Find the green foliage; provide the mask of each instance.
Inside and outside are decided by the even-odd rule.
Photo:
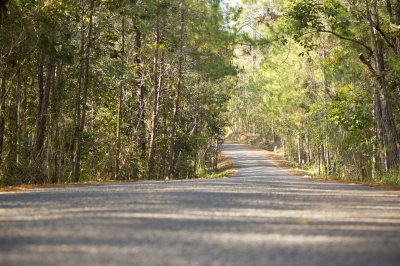
[[[362,135],[363,129],[373,127],[372,118],[372,112],[370,112],[372,103],[368,101],[368,96],[365,91],[359,90],[355,91],[353,87],[349,85],[346,85],[338,90],[332,98],[332,102],[327,104],[328,114],[328,120],[336,125],[341,126],[345,130],[353,133],[357,132]]]
[[[331,175],[333,162],[338,162],[337,168],[343,178],[360,178],[366,181],[379,166],[375,163],[379,154],[388,152],[382,148],[377,152],[376,118],[374,114],[374,87],[379,86],[382,81],[365,66],[370,63],[373,68],[370,30],[365,19],[367,10],[364,3],[359,3],[355,6],[346,1],[336,0],[317,1],[313,0],[279,1],[253,2],[247,6],[251,11],[242,18],[242,23],[251,23],[252,31],[258,34],[246,33],[243,42],[248,41],[241,58],[236,62],[243,67],[228,107],[230,111],[231,131],[252,138],[263,139],[263,145],[272,151],[276,145],[291,160],[295,159],[299,166],[304,159],[305,167],[316,167],[318,174]],[[378,41],[384,47],[383,51],[387,68],[386,77],[391,90],[398,87],[398,56],[392,56],[393,50],[382,38]],[[397,26],[391,25],[385,9],[382,3],[379,7],[380,30],[384,33],[391,32],[392,38],[396,38]],[[398,96],[390,92],[391,102],[395,105],[394,116],[399,117]],[[364,63],[360,60],[367,51]],[[253,62],[253,69],[246,66]],[[255,62],[254,57],[262,58]],[[263,43],[262,47],[255,46]]]
[[[391,169],[389,172],[379,171],[376,175],[373,181],[377,181],[382,184],[389,185],[394,185],[399,186],[400,184],[400,171],[397,169]]]
[[[106,180],[115,178],[118,167],[118,179],[138,179],[144,176],[149,153],[148,141],[152,121],[154,76],[156,70],[159,79],[160,103],[158,108],[155,165],[151,178],[163,179],[167,170],[173,107],[178,76],[179,45],[182,41],[182,87],[177,125],[177,146],[174,158],[175,178],[195,177],[200,168],[211,170],[215,165],[205,164],[201,155],[224,136],[226,104],[229,99],[230,76],[236,75],[236,69],[232,66],[233,48],[236,34],[228,29],[229,19],[235,18],[240,11],[236,9],[222,9],[218,1],[152,1],[148,0],[132,1],[125,0],[79,1],[21,1],[9,1],[7,16],[3,17],[0,32],[0,119],[0,133],[0,177],[3,186],[23,183],[68,182],[73,180],[74,170],[78,160],[77,150],[80,144],[79,181]],[[39,104],[48,104],[43,151],[36,151]],[[158,45],[154,42],[156,19],[159,11],[160,24],[160,41]],[[153,65],[154,51],[159,53],[159,62],[155,69]],[[183,22],[183,40],[179,33]],[[184,21],[179,15],[184,9]],[[83,143],[77,144],[80,135]]]

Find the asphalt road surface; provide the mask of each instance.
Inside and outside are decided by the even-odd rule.
[[[264,158],[240,145],[226,143],[222,148],[233,160],[238,170],[235,176],[228,179],[130,183],[32,190],[24,192],[0,194],[0,265],[186,265],[303,265],[307,266],[346,265],[387,265],[400,266],[400,192],[350,185],[306,180],[290,175]]]

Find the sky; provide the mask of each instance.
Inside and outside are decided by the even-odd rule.
[[[223,2],[227,3],[231,6],[234,6],[240,3],[241,0],[223,0]]]

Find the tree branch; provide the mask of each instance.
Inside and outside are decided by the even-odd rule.
[[[346,37],[345,37],[330,30],[319,29],[320,32],[329,33],[339,38],[340,39],[349,41],[359,45],[363,47],[368,51],[370,56],[372,56],[374,53],[372,49],[368,46],[359,41]]]
[[[389,48],[396,54],[396,50],[395,47],[390,41],[379,26],[377,25],[375,25],[374,28],[380,35],[383,39]]]
[[[364,63],[367,66],[369,70],[372,74],[376,74],[376,71],[372,66],[370,62],[371,61],[366,60],[365,56],[361,53],[360,55],[359,53],[359,58],[363,64]]]

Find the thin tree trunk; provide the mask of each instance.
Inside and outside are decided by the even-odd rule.
[[[6,0],[0,0],[0,28],[2,27],[3,17],[6,14],[7,10],[6,6],[6,2],[9,2]]]
[[[218,158],[219,153],[218,148],[219,150],[218,141],[219,140],[215,140],[216,145],[215,154],[215,165],[213,170],[216,171],[218,171],[218,162],[219,156]]]
[[[178,77],[176,88],[176,91],[172,122],[171,133],[170,148],[169,163],[167,175],[165,180],[168,180],[174,176],[174,158],[176,146],[176,129],[178,117],[179,108],[180,100],[180,94],[182,78],[182,72],[183,50],[183,46],[184,22],[184,9],[181,9],[181,26],[180,30],[179,53]]]
[[[63,85],[63,64],[61,63],[56,69],[58,79],[57,82],[56,91],[53,96],[54,106],[54,121],[55,133],[53,139],[53,143],[61,143],[58,147],[60,149],[60,153],[54,152],[54,169],[53,173],[52,182],[55,183],[60,182],[61,178],[60,173],[60,162],[63,155],[61,150],[62,144],[63,143],[60,139],[60,122],[62,103],[63,95],[62,91]]]
[[[374,88],[374,115],[376,127],[376,133],[378,148],[379,163],[380,169],[385,170],[383,171],[388,171],[388,167],[387,163],[386,152],[383,128],[381,114],[382,110],[381,109],[379,93],[378,89],[375,85]]]
[[[18,72],[18,82],[15,100],[16,100],[15,109],[15,114],[16,118],[15,125],[15,135],[16,155],[16,163],[18,167],[20,163],[20,146],[21,142],[20,138],[21,120],[21,111],[22,91],[22,77],[21,70],[19,67]]]
[[[298,133],[297,138],[297,146],[298,160],[297,162],[300,166],[301,164],[301,158],[302,160],[301,156],[302,158],[301,154],[302,156],[301,149],[301,139],[300,135],[301,137],[300,133]]]
[[[136,68],[135,74],[136,94],[137,116],[136,115],[138,125],[137,134],[135,138],[138,144],[140,153],[139,157],[140,159],[138,163],[139,165],[144,162],[145,162],[146,158],[146,142],[147,138],[146,136],[145,113],[145,104],[144,100],[145,94],[145,90],[143,72],[141,69],[141,65],[140,50],[142,45],[141,40],[141,33],[137,25],[133,25],[135,35],[134,40],[134,61]]]
[[[39,62],[38,71],[38,110],[37,119],[36,148],[36,152],[37,154],[41,150],[41,146],[39,144],[39,137],[38,137],[40,129],[40,124],[41,116],[43,105],[44,99],[43,101],[44,95],[44,56],[43,52],[40,52],[39,57],[38,64]]]
[[[166,104],[163,104],[162,107],[163,120],[162,127],[162,139],[165,140],[168,138],[168,130],[167,121],[168,113],[167,111],[168,109]],[[161,158],[162,162],[163,162],[161,166],[161,173],[160,177],[162,177],[166,176],[168,164],[166,163],[164,163],[168,161],[168,156],[167,151],[164,151]]]
[[[322,160],[323,168],[322,167],[325,176],[327,176],[327,171],[326,173],[327,168],[326,153],[326,148],[323,143],[321,146],[321,156]]]
[[[395,9],[394,13],[395,19],[395,23],[396,25],[400,25],[400,0],[396,0],[395,3]],[[397,56],[400,56],[400,36],[396,37],[396,46]]]
[[[158,65],[159,51],[160,33],[159,29],[160,19],[159,17],[160,13],[160,7],[158,6],[156,10],[155,41],[155,46],[156,44],[155,50],[153,56],[153,87],[154,99],[153,103],[152,122],[151,129],[149,153],[147,169],[146,174],[146,179],[150,180],[154,165],[155,144],[157,116],[159,96],[158,78]]]
[[[194,153],[194,164],[193,169],[194,173],[194,177],[197,177],[198,160],[199,148],[198,137],[197,139],[198,133],[199,113],[199,100],[200,84],[201,78],[200,74],[198,74],[196,91],[195,94],[196,95],[195,100],[195,112],[196,114],[195,119],[194,132],[195,136]]]
[[[331,168],[330,163],[331,163],[330,160],[330,153],[328,147],[329,139],[327,135],[325,138],[325,153],[324,157],[325,155],[326,167],[326,175],[329,176]],[[328,129],[326,129],[327,131],[328,133]]]
[[[8,150],[7,152],[8,156],[8,160],[14,162],[16,166],[19,166],[18,144],[19,126],[19,112],[20,94],[22,85],[21,82],[21,70],[19,67],[16,74],[17,80],[16,88],[12,92],[12,101],[10,104],[10,110],[8,116],[9,123],[8,127],[9,133],[8,146],[7,144]],[[21,179],[17,181],[21,183]]]
[[[83,89],[83,94],[82,103],[78,103],[80,105],[82,104],[82,114],[77,117],[78,127],[77,131],[76,148],[76,156],[75,160],[73,181],[78,183],[80,174],[81,157],[83,136],[86,114],[86,105],[89,86],[90,74],[90,62],[91,40],[93,24],[94,0],[90,1],[89,13],[90,13],[89,17],[89,21],[87,38],[88,38],[85,49],[85,53],[84,64],[85,64],[84,71],[84,77],[85,77]]]
[[[120,178],[119,174],[120,170],[120,165],[121,147],[120,130],[121,124],[122,102],[123,93],[124,87],[124,75],[122,72],[121,78],[121,82],[119,90],[118,103],[117,118],[116,139],[116,149],[115,168],[115,172],[114,179],[118,180]],[[122,67],[124,70],[125,62],[125,18],[123,18],[122,21],[122,52],[121,61]]]
[[[271,126],[271,130],[272,138],[274,148],[275,150],[276,142],[276,136],[275,132],[274,121],[272,120]]]
[[[76,147],[79,133],[79,126],[81,114],[81,101],[82,81],[84,73],[84,65],[85,43],[85,19],[84,21],[85,12],[82,0],[81,1],[81,25],[80,34],[81,34],[79,58],[80,58],[79,67],[79,71],[77,83],[77,87],[75,103],[75,110],[74,119],[75,133],[74,138],[69,148],[71,158],[72,178],[73,182],[79,178],[79,173],[76,173],[76,169],[80,169],[76,167],[77,161],[76,151],[74,155],[74,147]]]
[[[6,89],[5,84],[6,74],[4,70],[4,73],[0,81],[0,105],[1,103],[0,110],[0,166],[2,163],[4,158],[3,157],[3,152],[5,129],[5,123],[6,125],[5,117],[4,113],[5,115],[6,93]]]
[[[136,120],[137,126],[135,129],[135,134],[133,138],[134,142],[138,147],[139,159],[136,166],[138,170],[137,174],[139,178],[146,178],[147,172],[146,158],[147,150],[147,133],[145,120],[146,116],[145,109],[145,102],[146,88],[144,84],[145,79],[143,70],[142,65],[142,61],[140,56],[141,52],[142,42],[141,32],[138,26],[137,20],[133,18],[134,45],[133,49],[135,69],[134,74],[135,79],[134,81],[134,85],[136,89],[136,107],[137,105]],[[135,7],[137,4],[137,0],[130,0],[131,7]],[[133,17],[140,17],[136,13]]]
[[[309,164],[310,164],[311,160],[311,156],[310,141],[310,137],[309,133],[306,133],[305,137],[306,147],[306,163]]]
[[[40,79],[39,88],[39,102],[38,106],[39,108],[37,122],[37,134],[36,151],[38,155],[41,155],[43,151],[43,147],[45,138],[46,127],[47,123],[48,111],[50,98],[51,84],[53,73],[55,61],[53,56],[49,54],[46,72],[46,77],[44,87],[43,86],[41,79],[43,79],[43,65],[40,66],[39,81]]]

